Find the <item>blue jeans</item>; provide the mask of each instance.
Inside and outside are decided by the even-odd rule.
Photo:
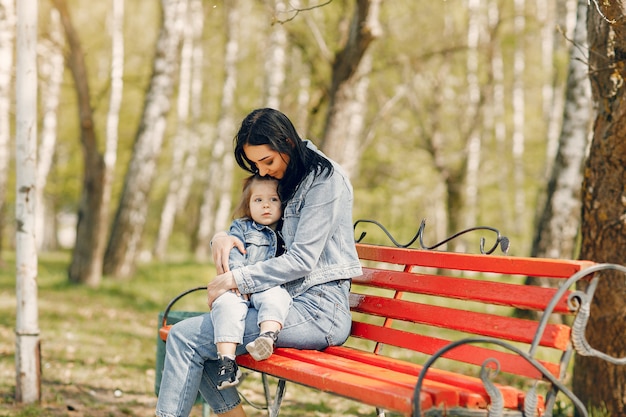
[[[232,291],[224,293],[214,301],[211,311],[211,317],[213,324],[215,343],[221,342],[242,343],[245,329],[245,320],[249,309],[252,305],[257,311],[258,324],[264,321],[276,321],[283,326],[292,302],[292,298],[284,287],[276,286],[264,291],[259,292],[250,295],[250,301]]]
[[[216,414],[222,414],[231,410],[241,403],[236,388],[229,388],[221,391],[216,389],[217,363],[217,352],[214,342],[214,331],[210,313],[186,319],[174,325],[169,333],[166,345],[166,353],[156,412],[158,417],[184,417],[188,416],[195,401],[198,391]],[[343,344],[349,335],[351,327],[351,317],[348,300],[350,280],[341,280],[318,285],[310,288],[304,293],[295,297],[277,341],[277,346],[320,350],[330,346]],[[257,310],[251,307],[246,317],[243,343],[237,347],[237,354],[246,353],[245,345],[259,336]]]

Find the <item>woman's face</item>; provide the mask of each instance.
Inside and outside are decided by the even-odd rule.
[[[269,176],[278,180],[282,179],[285,173],[290,160],[289,155],[273,150],[269,145],[266,144],[262,145],[244,145],[243,150],[248,160],[255,164],[260,176]]]

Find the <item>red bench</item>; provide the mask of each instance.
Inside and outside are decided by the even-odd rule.
[[[549,313],[574,316],[581,301],[568,303],[574,282],[583,279],[594,282],[593,273],[604,268],[626,268],[583,261],[464,254],[357,244],[358,252],[364,267],[364,275],[353,279],[350,302],[353,313],[352,335],[345,345],[317,351],[280,348],[266,361],[257,362],[248,355],[238,356],[240,366],[263,373],[266,390],[270,388],[265,375],[278,378],[277,390],[273,397],[266,391],[268,415],[277,417],[287,380],[374,406],[381,416],[386,409],[404,415],[486,415],[488,409],[495,415],[520,415],[554,407],[556,393],[563,392],[580,410],[585,408],[563,383],[573,351],[572,336],[576,332],[574,347],[585,349],[584,332],[586,308],[580,309],[574,330],[566,324],[548,323]],[[567,285],[561,289],[524,285],[527,276],[555,279]],[[546,312],[543,319],[518,318],[513,313],[522,310]],[[164,315],[160,335],[166,341],[169,325]],[[596,284],[587,286],[592,293]]]

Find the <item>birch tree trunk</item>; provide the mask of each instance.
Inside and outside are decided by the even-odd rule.
[[[525,0],[514,0],[514,7],[515,13],[514,24],[514,28],[516,43],[514,54],[513,73],[513,89],[512,96],[513,128],[512,137],[513,169],[515,193],[514,198],[514,210],[516,221],[516,232],[519,234],[526,223],[526,200],[524,183],[525,177],[525,172],[523,160],[525,144],[525,135],[524,131],[525,121],[525,106],[524,81],[523,79],[525,67],[524,39],[525,23]]]
[[[576,0],[556,0],[555,5],[555,16],[546,15],[542,23],[542,57],[543,67],[547,74],[542,88],[543,112],[547,127],[546,168],[546,175],[548,179],[552,171],[558,148],[561,128],[565,96],[566,84],[559,79],[557,72],[553,70],[555,58],[561,55],[565,43],[572,38],[576,19]],[[536,0],[538,10],[548,11],[548,5],[545,1]]]
[[[210,249],[210,239],[216,230],[223,230],[227,225],[232,203],[230,191],[233,183],[234,161],[231,145],[235,130],[234,109],[239,41],[239,30],[238,26],[239,16],[238,2],[233,0],[227,5],[227,40],[225,52],[225,79],[223,84],[220,111],[208,174],[203,200],[200,210],[200,216],[195,253],[196,259],[205,260],[209,257]]]
[[[481,0],[470,0],[468,7],[468,20],[467,43],[468,48],[466,65],[467,69],[467,87],[468,91],[467,120],[478,120],[480,116],[481,89],[478,80],[478,50],[481,28]],[[478,189],[478,183],[482,143],[479,131],[481,124],[476,122],[470,131],[466,148],[467,161],[466,161],[464,215],[463,224],[464,228],[476,227],[477,219]],[[465,252],[467,248],[457,247],[458,251]],[[464,240],[460,240],[458,244],[462,245]]]
[[[578,0],[577,22],[575,28],[573,43],[571,47],[562,130],[560,134],[558,150],[548,184],[547,199],[539,218],[535,231],[531,256],[555,258],[573,258],[575,253],[580,222],[581,197],[581,187],[583,176],[583,168],[590,137],[591,107],[591,91],[587,74],[588,69],[586,63],[588,58],[582,54],[587,50],[587,33],[586,26],[587,0]]]
[[[110,29],[112,42],[110,75],[111,79],[111,87],[106,125],[106,137],[104,155],[104,170],[101,224],[100,228],[103,232],[98,236],[97,250],[98,270],[102,271],[103,260],[107,239],[107,230],[109,223],[109,213],[111,202],[112,187],[117,159],[119,121],[124,85],[123,77],[124,71],[124,36],[123,32],[124,14],[124,0],[112,0],[112,12]]]
[[[506,143],[507,129],[505,115],[505,82],[504,65],[502,51],[500,44],[500,39],[496,36],[492,36],[490,46],[490,68],[492,83],[490,102],[485,111],[485,123],[487,131],[492,131],[496,149],[498,155],[506,155]],[[512,230],[511,217],[508,213],[511,213],[510,201],[509,197],[510,190],[508,181],[500,181],[501,192],[497,194],[502,208],[499,212],[499,218],[494,220],[496,224],[500,224],[506,230]],[[489,33],[494,34],[496,29],[501,23],[499,8],[497,0],[489,0],[488,5],[488,21]],[[500,169],[499,174],[504,178],[510,178],[510,168],[509,164],[500,164]]]
[[[50,248],[56,246],[55,229],[54,224],[48,225],[46,221],[49,217],[45,213],[55,210],[48,209],[44,196],[44,192],[47,182],[47,178],[51,168],[57,139],[57,114],[64,71],[64,63],[63,48],[64,44],[63,31],[58,10],[52,8],[50,12],[50,19],[49,40],[40,42],[41,56],[40,73],[43,80],[40,84],[43,109],[43,115],[41,139],[38,151],[37,174],[37,196],[36,235],[38,248]]]
[[[265,77],[265,90],[264,94],[265,106],[276,109],[280,109],[280,100],[282,87],[284,83],[285,77],[287,38],[287,32],[282,23],[278,23],[278,19],[274,19],[274,22],[270,31],[268,43],[265,54],[266,58],[264,71]],[[273,6],[277,17],[286,10],[286,3],[282,0],[273,0]]]
[[[570,49],[570,57],[566,91],[565,105],[562,118],[563,122],[557,150],[546,192],[542,209],[537,215],[535,230],[531,251],[532,257],[571,258],[576,256],[580,223],[581,201],[581,186],[583,178],[583,169],[590,138],[591,108],[591,90],[588,77],[587,58],[584,54],[587,50],[587,31],[586,27],[587,5],[586,0],[578,0],[577,20],[573,36],[573,43]],[[542,286],[556,286],[554,280],[545,278],[527,277],[526,284]],[[516,315],[523,317],[533,314],[527,311],[517,310]]]
[[[41,400],[40,347],[40,332],[38,319],[37,278],[38,260],[35,235],[37,136],[37,0],[19,0],[17,10],[16,97],[16,268],[16,348],[15,352],[16,382],[15,398],[18,403],[33,403]]]
[[[59,12],[69,48],[68,63],[74,82],[77,95],[80,129],[80,138],[83,151],[83,187],[79,204],[76,241],[72,254],[72,260],[68,271],[69,281],[79,283],[84,283],[90,286],[98,286],[101,280],[101,256],[98,246],[100,239],[100,234],[106,232],[101,223],[104,167],[103,159],[98,149],[87,71],[84,55],[78,36],[73,26],[65,0],[53,0],[53,4]]]
[[[606,2],[592,0],[589,6],[587,23],[589,51],[588,55],[590,84],[596,112],[590,153],[585,167],[582,191],[582,237],[580,259],[625,264],[626,254],[626,218],[624,214],[626,202],[626,96],[624,79],[626,74],[626,4],[624,0]],[[587,329],[588,342],[596,349],[615,357],[626,357],[626,297],[626,280],[623,275],[612,272],[603,272],[594,297]],[[576,355],[574,367],[573,387],[583,404],[598,408],[605,407],[612,417],[626,415],[626,366],[613,365],[604,360]]]
[[[11,158],[10,145],[11,126],[10,125],[13,66],[14,62],[13,57],[14,49],[15,23],[16,25],[14,0],[0,0],[0,254],[2,251],[2,239],[4,227],[5,210],[10,156]]]
[[[161,219],[153,253],[157,259],[162,259],[165,255],[169,238],[173,229],[178,206],[179,192],[182,185],[184,170],[184,164],[189,152],[187,148],[191,141],[191,128],[189,119],[194,45],[198,40],[198,34],[194,32],[194,26],[193,21],[197,12],[189,7],[185,17],[186,23],[183,33],[182,46],[180,60],[179,83],[177,102],[177,129],[174,139],[175,145],[171,147],[172,151],[172,160],[170,168],[170,182],[161,215]],[[199,15],[202,16],[202,10]]]
[[[119,204],[113,224],[104,259],[104,273],[120,278],[131,276],[134,272],[136,259],[140,249],[141,239],[146,220],[150,193],[156,172],[157,159],[161,151],[166,125],[166,116],[170,109],[170,101],[173,93],[174,79],[178,64],[178,48],[181,37],[186,1],[180,0],[161,0],[162,16],[160,33],[157,42],[152,74],[140,123]]]
[[[343,49],[336,55],[333,67],[331,86],[329,92],[329,105],[321,148],[330,157],[343,166],[349,175],[355,172],[363,149],[360,143],[364,125],[369,77],[371,70],[371,58],[367,51],[371,43],[383,33],[379,22],[380,0],[356,0],[354,13],[349,30],[347,42]]]

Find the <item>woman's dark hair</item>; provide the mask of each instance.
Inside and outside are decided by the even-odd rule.
[[[307,174],[312,171],[317,175],[329,175],[334,171],[331,162],[314,150],[307,148],[306,143],[301,139],[289,118],[280,111],[269,108],[261,108],[253,111],[242,121],[240,129],[234,139],[234,156],[239,166],[246,171],[253,173],[258,172],[255,164],[246,157],[243,147],[247,145],[253,146],[262,145],[267,145],[273,150],[290,156],[285,175],[279,181],[278,192],[283,204],[291,199],[297,187]]]

